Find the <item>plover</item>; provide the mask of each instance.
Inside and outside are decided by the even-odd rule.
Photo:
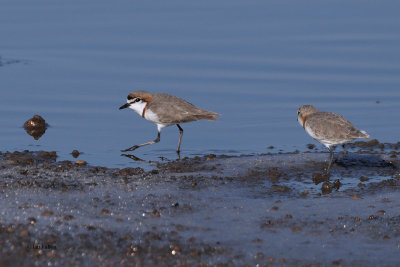
[[[344,144],[352,141],[358,138],[371,138],[365,131],[359,130],[353,126],[354,125],[341,115],[329,112],[321,112],[311,105],[303,105],[298,110],[297,115],[298,115],[297,119],[300,124],[309,135],[316,140],[328,148],[330,152],[330,161],[327,170],[328,173],[333,161],[333,153],[331,146],[342,144],[344,151],[342,157],[346,152]]]
[[[160,141],[160,137],[161,129],[167,126],[175,125],[179,128],[180,133],[177,151],[179,153],[183,134],[183,130],[179,124],[203,119],[212,121],[216,121],[216,117],[221,114],[201,109],[182,99],[172,95],[161,93],[156,93],[152,94],[145,91],[136,91],[127,95],[127,103],[121,106],[119,109],[129,108],[133,110],[145,119],[154,123],[157,125],[158,133],[157,137],[155,140],[138,145],[136,145],[121,151],[123,152],[132,151],[140,147],[153,144]]]

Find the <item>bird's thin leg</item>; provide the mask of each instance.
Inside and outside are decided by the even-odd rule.
[[[183,134],[183,130],[180,126],[179,124],[176,124],[180,132],[179,141],[177,151],[178,155],[180,152],[180,150],[181,142]]]
[[[158,143],[160,140],[160,131],[158,131],[158,134],[156,139],[152,141],[144,143],[139,145],[135,145],[131,147],[124,150],[121,150],[121,152],[133,151],[134,150],[140,147],[153,144],[156,143]]]
[[[329,146],[328,148],[330,152],[330,161],[327,168],[326,173],[328,174],[330,169],[333,162],[333,160],[334,154],[331,148]]]
[[[342,144],[343,151],[342,154],[335,160],[337,161],[344,157],[347,153],[346,149],[345,148],[345,144]]]

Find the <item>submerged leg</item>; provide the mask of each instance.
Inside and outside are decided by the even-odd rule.
[[[152,141],[147,142],[139,145],[135,145],[131,147],[124,150],[121,150],[121,152],[133,151],[134,150],[140,147],[153,144],[159,142],[160,140],[160,131],[158,131],[158,134],[156,139]]]
[[[345,148],[345,144],[342,144],[343,152],[336,160],[337,161],[344,157],[347,153],[346,149]]]
[[[180,132],[179,141],[177,151],[178,155],[180,151],[181,142],[183,134],[183,130],[180,126],[179,124],[176,124]]]
[[[327,168],[326,173],[329,173],[329,171],[333,162],[334,153],[333,152],[331,148],[329,146],[328,148],[330,152],[330,161]]]

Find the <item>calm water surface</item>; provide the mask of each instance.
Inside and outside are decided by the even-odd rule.
[[[234,1],[155,1],[142,3],[131,1],[54,1],[50,0],[26,1],[5,0],[0,3],[0,87],[0,137],[1,151],[30,150],[56,150],[60,160],[72,160],[71,151],[77,149],[85,153],[79,157],[91,164],[115,167],[135,166],[139,163],[120,156],[120,150],[156,138],[156,127],[129,110],[118,110],[129,92],[140,89],[152,92],[165,92],[179,96],[199,106],[222,114],[218,122],[201,121],[182,125],[185,131],[182,146],[182,157],[208,153],[247,154],[281,150],[285,151],[306,150],[306,143],[313,143],[296,121],[296,109],[303,104],[314,104],[320,109],[343,114],[358,127],[383,142],[399,142],[400,84],[400,3],[396,1]],[[179,133],[175,126],[163,129],[160,143],[134,151],[135,155],[146,160],[174,159]],[[45,135],[37,141],[25,133],[22,124],[34,114],[41,114],[50,125]]]

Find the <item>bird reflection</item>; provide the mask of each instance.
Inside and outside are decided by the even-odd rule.
[[[146,161],[142,159],[131,154],[122,154],[120,155],[131,159],[135,161],[145,162]]]
[[[146,160],[144,160],[132,154],[121,154],[121,156],[129,158],[135,161],[146,162]],[[168,159],[162,156],[158,157],[161,161],[168,161]],[[177,161],[181,160],[181,158],[180,153],[177,153],[177,159],[176,159]],[[151,162],[150,160],[149,162]]]

